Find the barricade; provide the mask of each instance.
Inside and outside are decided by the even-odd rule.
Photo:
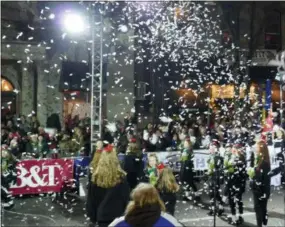
[[[65,185],[73,182],[74,178],[74,161],[71,159],[43,159],[39,160],[35,159],[29,160],[23,160],[17,163],[17,176],[16,183],[10,187],[10,191],[11,191],[13,195],[33,194],[37,194],[55,192],[60,192]]]
[[[17,163],[17,179],[16,184],[11,186],[10,190],[13,195],[28,194],[37,194],[53,192],[61,192],[64,186],[68,185],[74,185],[75,181],[75,188],[79,189],[79,178],[82,176],[86,176],[88,172],[88,168],[90,161],[90,157],[78,157],[74,158],[50,159],[43,159],[39,160],[35,159],[27,160],[23,160]],[[159,161],[172,168],[174,172],[180,172],[180,163],[181,151],[159,151],[157,152],[144,153],[143,158],[145,167],[147,163],[147,158],[149,154],[154,154],[158,156]],[[207,161],[209,157],[208,150],[204,149],[199,150],[194,150],[194,170],[197,178],[203,178],[207,169]],[[275,157],[278,152],[280,152],[280,148],[275,148],[272,146],[268,146],[269,150],[271,162],[271,169],[278,167],[278,164]],[[271,178],[271,185],[278,186],[281,184],[281,175],[279,174]],[[126,154],[118,154],[119,161],[123,162]]]

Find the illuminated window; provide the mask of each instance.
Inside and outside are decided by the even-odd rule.
[[[234,98],[234,85],[213,85],[211,86],[212,92],[212,99],[229,99]]]
[[[14,89],[13,85],[7,80],[5,79],[1,79],[1,91],[5,91],[3,92],[9,91],[13,91]]]

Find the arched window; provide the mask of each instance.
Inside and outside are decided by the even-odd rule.
[[[9,92],[14,90],[14,87],[8,80],[1,78],[1,92],[7,92],[7,91]]]

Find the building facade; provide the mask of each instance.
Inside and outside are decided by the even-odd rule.
[[[212,74],[215,70],[209,73],[213,75],[213,78],[203,84],[203,89],[197,89],[187,86],[187,81],[183,80],[175,91],[176,98],[181,100],[180,105],[189,108],[197,108],[204,109],[210,102],[204,102],[206,96],[210,101],[211,108],[215,107],[222,108],[226,101],[230,106],[238,93],[237,99],[244,100],[245,93],[250,93],[249,96],[253,103],[258,97],[263,96],[264,88],[267,79],[270,79],[272,84],[272,103],[275,110],[279,110],[280,96],[280,86],[274,79],[278,67],[272,67],[270,63],[275,57],[277,53],[285,48],[285,38],[284,33],[285,29],[285,6],[283,2],[217,2],[211,4],[216,7],[218,12],[216,16],[220,18],[220,26],[221,34],[220,38],[222,49],[221,57],[225,59],[230,71],[227,71],[225,66],[217,75]],[[227,79],[216,82],[216,78],[221,78],[224,74],[233,75]],[[240,72],[236,69],[243,69],[243,76],[239,76]],[[244,87],[245,83],[249,86],[247,91]],[[193,82],[193,77],[188,81]],[[205,68],[202,64],[200,69]],[[217,67],[217,62],[213,62]],[[283,90],[283,97],[285,95]]]
[[[86,85],[85,90],[69,89],[61,89],[65,82],[63,76],[65,69],[62,68],[64,62],[84,63],[90,68],[90,44],[88,37],[71,37],[65,41],[58,41],[50,34],[55,34],[60,28],[53,25],[46,26],[42,24],[41,15],[40,11],[43,7],[34,2],[18,2],[1,2],[1,31],[2,35],[1,50],[1,79],[2,115],[8,112],[19,115],[29,115],[36,113],[41,124],[45,127],[47,117],[54,113],[58,113],[61,119],[68,115],[84,117],[90,116],[90,83]],[[116,44],[125,50],[113,57],[111,53],[117,52],[116,47],[111,41],[112,24],[107,18],[103,21],[106,29],[104,34],[103,45],[109,47],[102,50],[105,57],[105,65],[104,69],[106,78],[103,87],[104,93],[103,98],[103,118],[107,119],[111,121],[118,120],[122,120],[127,112],[130,112],[134,104],[134,90],[133,77],[134,73],[132,60],[133,50],[127,47],[131,46],[133,41],[129,38],[133,32],[130,28],[126,33],[122,33],[118,35]],[[59,3],[54,3],[53,7],[64,7]],[[48,30],[44,32],[39,31],[44,27]],[[125,62],[126,56],[128,56],[129,62]],[[85,75],[82,75],[83,80]]]

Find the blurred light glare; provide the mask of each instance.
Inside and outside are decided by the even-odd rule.
[[[85,24],[83,19],[80,15],[72,13],[68,13],[70,14],[66,14],[64,18],[64,26],[67,31],[73,33],[79,33],[83,32],[85,28]]]
[[[51,20],[55,18],[55,13],[54,15],[53,13],[49,15],[49,19],[51,19]]]

